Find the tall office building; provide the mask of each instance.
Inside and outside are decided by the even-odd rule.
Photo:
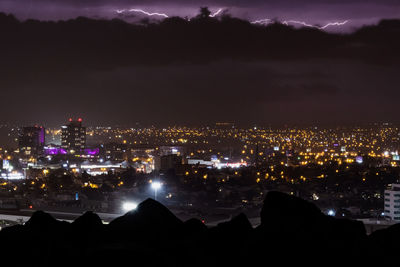
[[[81,152],[85,148],[86,144],[86,128],[82,126],[82,119],[80,118],[76,121],[70,118],[69,121],[70,122],[66,125],[61,127],[62,136],[61,137],[61,147],[67,150],[69,154],[73,154]]]
[[[45,131],[44,127],[38,126],[33,126],[29,127],[23,127],[20,132],[18,141],[19,147],[20,152],[24,155],[29,156],[36,156],[40,154],[43,150],[43,149],[45,142]]]
[[[110,160],[121,161],[127,160],[128,155],[127,150],[128,150],[126,144],[114,143],[107,143],[109,144],[105,144],[103,148],[103,153],[106,159],[106,160]]]
[[[385,217],[395,221],[400,221],[400,184],[391,184],[388,189],[384,191],[384,211]]]

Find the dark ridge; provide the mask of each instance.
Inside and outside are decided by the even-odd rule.
[[[181,227],[182,227],[183,222],[176,217],[173,213],[160,203],[154,200],[149,198],[138,205],[136,209],[127,213],[121,217],[117,218],[110,222],[110,227],[114,229],[118,229],[120,231],[124,231],[133,232],[137,235],[155,235],[163,233],[169,234],[169,231],[174,231]]]
[[[273,191],[268,193],[264,201],[263,207],[261,211],[261,221],[262,225],[270,225],[283,227],[286,223],[295,224],[301,227],[315,221],[320,221],[324,216],[318,208],[314,204],[298,198],[293,196],[288,195],[280,192]]]
[[[95,229],[100,227],[103,225],[102,221],[99,216],[91,211],[87,211],[81,216],[74,220],[74,222],[72,222],[72,226],[77,228],[84,229]]]
[[[220,223],[217,227],[219,231],[224,232],[226,232],[232,234],[243,233],[247,233],[254,229],[253,228],[247,217],[244,213],[240,213],[240,214],[233,218],[229,221]]]
[[[183,227],[183,232],[188,235],[193,234],[198,234],[205,233],[207,229],[207,226],[201,221],[198,219],[192,218],[184,222]]]
[[[367,237],[363,224],[357,221],[338,219],[324,215],[315,205],[296,197],[277,192],[268,192],[261,212],[262,224],[254,229],[245,215],[240,214],[229,221],[221,223],[215,227],[207,228],[200,220],[192,219],[183,223],[159,202],[149,199],[139,204],[137,210],[128,213],[103,226],[97,215],[91,212],[86,213],[70,224],[60,222],[44,212],[36,212],[26,224],[6,228],[0,231],[0,243],[2,254],[16,261],[15,265],[46,266],[67,265],[72,266],[117,266],[132,262],[136,265],[153,266],[260,266],[260,262],[266,266],[275,266],[275,262],[282,266],[356,266],[380,264],[387,266],[396,266],[398,262],[396,257],[387,255],[396,255],[400,233],[400,224],[373,233]]]
[[[388,266],[394,266],[394,259],[398,252],[399,245],[400,229],[400,224],[396,224],[385,229],[374,231],[369,237],[368,243],[370,247],[370,253],[374,253],[376,255],[382,255],[380,264]],[[398,262],[395,263],[398,264]]]
[[[57,226],[60,222],[53,217],[49,214],[42,211],[37,211],[32,214],[32,215],[30,219],[25,223],[25,226],[32,229],[42,230],[51,229]]]

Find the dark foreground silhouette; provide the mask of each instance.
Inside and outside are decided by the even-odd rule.
[[[13,263],[5,266],[181,266],[361,266],[400,266],[400,262],[396,253],[400,245],[400,224],[375,232],[368,236],[362,222],[335,218],[324,215],[315,205],[304,200],[278,192],[268,192],[261,213],[261,225],[256,228],[252,227],[246,216],[242,214],[215,227],[207,228],[201,221],[194,219],[183,222],[157,201],[148,199],[140,204],[135,211],[131,211],[105,226],[97,215],[89,211],[71,223],[60,221],[41,211],[35,212],[26,224],[5,228],[0,233],[0,241],[2,260]]]

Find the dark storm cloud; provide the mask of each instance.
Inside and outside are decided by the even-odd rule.
[[[145,124],[203,124],[222,120],[244,123],[280,124],[289,123],[293,124],[338,122],[345,123],[381,120],[397,120],[397,100],[400,95],[396,87],[400,81],[395,74],[395,70],[389,67],[378,67],[350,61],[339,61],[317,60],[312,62],[290,61],[278,63],[247,63],[223,61],[199,65],[180,65],[140,66],[110,70],[91,70],[85,73],[36,72],[28,79],[14,79],[8,83],[19,89],[10,91],[15,97],[9,99],[7,104],[0,107],[0,111],[14,119],[21,119],[20,109],[30,110],[22,115],[26,121],[37,121],[44,117],[47,123],[57,125],[70,115],[83,116],[89,124],[127,124],[139,121]]]
[[[308,8],[315,11],[328,6],[351,7],[384,7],[396,8],[400,6],[400,0],[278,0],[190,0],[106,0],[1,0],[0,7],[12,9],[15,7],[15,10],[47,8],[56,9],[57,7],[61,8],[90,8],[113,7],[126,8],[138,6],[141,7],[157,7],[160,11],[165,7],[189,7],[197,9],[202,6],[233,8],[239,8],[260,9],[267,12],[269,8],[279,9],[283,10],[288,9]]]
[[[396,5],[400,3],[399,0],[324,0],[251,0],[144,0],[146,1],[140,0],[34,0],[35,3],[57,4],[64,5],[87,6],[112,5],[116,5],[120,4],[129,5],[163,4],[173,3],[202,5],[203,4],[224,4],[228,6],[260,6],[267,5],[290,6],[327,4],[346,4],[359,3],[363,4],[370,3],[385,5]],[[13,0],[14,3],[24,3],[31,2],[30,0]]]
[[[0,30],[2,34],[0,45],[0,87],[3,101],[0,109],[3,119],[23,121],[27,123],[39,121],[57,126],[70,116],[77,115],[84,117],[89,124],[131,124],[138,121],[147,124],[201,124],[219,121],[234,121],[240,123],[275,123],[352,122],[386,120],[398,121],[396,100],[400,97],[398,68],[400,58],[398,33],[400,29],[400,21],[385,21],[376,26],[368,27],[349,35],[330,34],[314,30],[296,30],[283,25],[272,25],[265,28],[252,25],[245,21],[228,18],[220,20],[212,19],[187,21],[178,19],[168,19],[159,24],[141,26],[128,24],[121,21],[99,21],[82,18],[65,22],[47,22],[29,21],[22,23],[9,16],[0,15]]]

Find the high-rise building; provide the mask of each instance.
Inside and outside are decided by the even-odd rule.
[[[127,146],[126,144],[114,143],[108,143],[103,146],[103,153],[104,155],[106,160],[111,160],[120,161],[127,160]]]
[[[86,145],[86,128],[82,126],[82,119],[80,118],[76,120],[76,121],[71,118],[70,117],[69,122],[67,125],[61,127],[61,134],[62,132],[61,141],[61,147],[65,149],[71,154],[79,153],[84,150],[84,149]]]
[[[38,126],[32,126],[28,127],[23,127],[20,132],[18,141],[19,145],[19,149],[22,154],[26,156],[36,156],[40,154],[43,150],[43,149],[45,142],[45,131],[44,127]]]
[[[181,167],[182,165],[182,156],[179,156],[175,154],[170,154],[168,155],[160,156],[155,158],[155,169],[161,172],[165,172],[171,169],[176,169]]]
[[[400,184],[391,184],[388,189],[387,188],[384,192],[384,215],[389,219],[396,221],[400,221]]]

